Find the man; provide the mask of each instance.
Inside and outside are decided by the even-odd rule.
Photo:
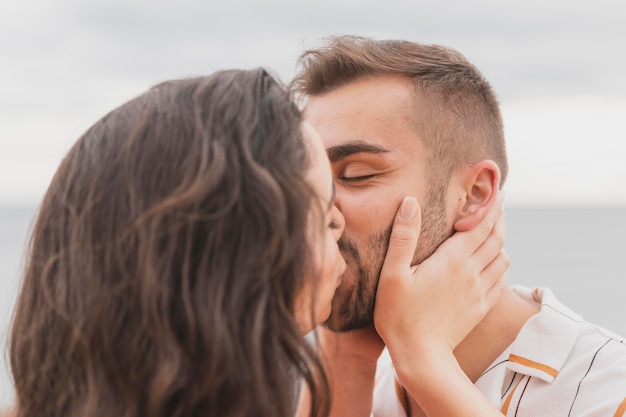
[[[419,405],[399,383],[394,371],[405,363],[390,363],[398,349],[407,350],[404,340],[396,338],[383,353],[384,342],[375,330],[374,309],[387,309],[376,300],[376,289],[396,208],[405,195],[417,196],[422,212],[422,230],[412,264],[419,264],[453,233],[474,228],[494,203],[496,191],[504,184],[508,171],[502,122],[497,100],[488,82],[460,53],[443,47],[400,41],[378,41],[344,36],[332,38],[324,47],[305,52],[300,60],[301,71],[291,84],[292,94],[304,100],[305,116],[323,138],[336,180],[336,203],[345,218],[345,229],[339,244],[347,263],[347,272],[333,299],[333,311],[326,326],[334,332],[325,332],[322,339],[333,384],[334,415],[423,415]],[[624,339],[588,323],[558,302],[548,289],[508,288],[485,318],[457,347],[454,353],[463,371],[503,414],[513,416],[623,416],[626,410],[626,347]]]

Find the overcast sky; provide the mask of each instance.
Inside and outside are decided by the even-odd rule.
[[[515,205],[561,204],[626,205],[626,2],[619,0],[440,1],[436,2],[342,0],[292,1],[168,1],[2,0],[0,7],[0,203],[37,204],[63,155],[83,131],[107,112],[162,80],[204,74],[227,67],[269,67],[286,82],[294,75],[296,58],[304,45],[314,45],[324,36],[341,32],[379,38],[400,38],[455,47],[467,56],[492,83],[500,99],[505,121],[511,170],[507,187],[507,203]]]

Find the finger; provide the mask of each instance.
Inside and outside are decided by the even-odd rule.
[[[405,271],[410,268],[417,244],[419,236],[421,224],[421,215],[419,206],[415,197],[405,197],[397,213],[393,224],[386,256],[383,265],[381,275],[393,277],[397,274]]]
[[[506,274],[510,264],[510,260],[506,252],[503,249],[499,254],[482,272],[480,276],[481,284],[487,289],[486,293],[486,297],[494,297],[491,292],[499,288],[503,288],[506,280]]]
[[[462,232],[458,232],[440,246],[438,250],[445,250],[449,253],[457,253],[462,257],[472,255],[485,241],[491,233],[493,229],[498,222],[499,217],[502,212],[502,193],[500,192],[496,197],[496,201],[492,206],[486,216],[470,230]]]
[[[494,308],[498,303],[501,299],[507,287],[506,280],[506,273],[502,279],[496,282],[485,296],[485,300],[487,312]]]
[[[494,230],[499,226],[502,228],[504,227],[504,220],[502,198],[503,200],[503,193],[499,192],[497,193],[496,200],[484,218],[471,230],[463,233],[466,233],[472,235],[472,240],[476,245],[477,250],[485,241],[489,241],[489,237],[493,235]]]
[[[477,250],[472,255],[472,259],[476,264],[480,271],[492,261],[500,252],[504,248],[505,240],[505,230],[506,228],[505,215],[504,211],[500,211],[500,214],[496,223],[488,237],[484,240]]]

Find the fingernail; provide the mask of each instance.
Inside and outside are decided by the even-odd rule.
[[[400,218],[407,220],[412,220],[416,217],[417,211],[417,200],[413,197],[405,197],[402,203],[399,214]]]

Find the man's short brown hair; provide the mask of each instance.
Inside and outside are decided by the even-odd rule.
[[[299,72],[290,85],[290,93],[303,105],[308,96],[320,96],[330,91],[360,79],[384,75],[399,75],[412,80],[415,88],[415,121],[416,130],[429,153],[428,181],[431,189],[444,190],[453,172],[462,166],[486,159],[492,159],[498,164],[501,171],[501,186],[505,181],[508,171],[503,125],[498,102],[491,86],[474,65],[458,52],[444,46],[423,44],[402,40],[377,40],[361,37],[341,35],[329,38],[323,46],[305,51],[298,60]]]

